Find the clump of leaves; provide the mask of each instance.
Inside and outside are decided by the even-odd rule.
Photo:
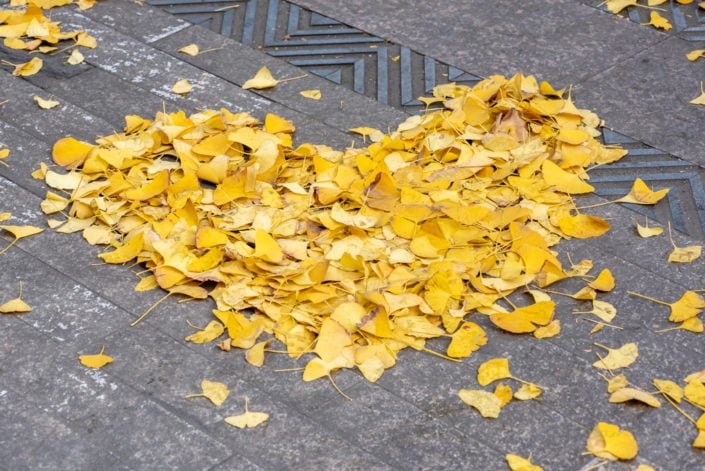
[[[261,366],[270,350],[262,342],[278,339],[292,359],[311,354],[303,371],[304,381],[327,378],[338,369],[356,367],[372,382],[396,363],[398,351],[408,347],[452,360],[467,357],[487,342],[487,332],[467,316],[485,314],[498,329],[548,338],[560,332],[552,301],[544,299],[507,311],[497,302],[533,282],[543,287],[573,275],[564,269],[551,248],[567,237],[596,237],[610,229],[608,221],[576,210],[572,195],[590,192],[587,167],[614,162],[627,153],[621,148],[602,145],[597,139],[600,120],[591,112],[576,108],[571,98],[530,76],[516,75],[510,79],[495,75],[472,87],[449,84],[437,87],[427,101],[443,107],[408,119],[387,134],[371,128],[355,128],[372,143],[339,151],[323,145],[293,143],[294,123],[270,113],[261,121],[246,113],[206,110],[188,116],[185,112],[158,113],[153,120],[127,115],[125,131],[89,143],[70,138],[60,139],[53,147],[53,161],[67,170],[64,174],[47,169],[36,172],[53,190],[42,204],[44,213],[66,217],[49,221],[59,232],[81,232],[88,242],[112,247],[99,257],[107,263],[142,262],[151,275],[141,279],[136,290],[163,288],[170,295],[215,300],[215,322],[187,337],[192,342],[218,341],[222,350],[246,349],[250,364]],[[263,68],[248,86],[263,88],[279,83]],[[632,197],[648,205],[659,199],[636,182]],[[448,337],[447,355],[428,349],[428,340]],[[592,282],[596,289],[608,291],[614,283],[607,271]],[[527,385],[517,398],[536,395]]]

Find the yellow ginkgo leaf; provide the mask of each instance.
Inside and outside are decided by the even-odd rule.
[[[705,105],[705,90],[703,86],[703,82],[701,82],[700,85],[701,94],[697,97],[691,100],[690,101],[691,104],[701,105]]]
[[[705,449],[705,430],[699,430],[698,436],[696,438],[692,444],[692,446],[696,448]]]
[[[6,159],[10,154],[10,149],[6,148],[2,148],[1,150],[0,148],[0,164],[2,164],[6,166],[10,166],[8,164],[3,161],[3,159]],[[0,219],[1,222],[3,220],[1,219]]]
[[[627,377],[621,373],[608,380],[608,384],[607,389],[609,393],[614,393],[614,392],[627,387],[629,384]]]
[[[461,389],[458,393],[458,395],[463,402],[470,406],[475,408],[484,418],[498,418],[501,410],[501,399],[494,394],[490,392],[482,390],[477,390]]]
[[[635,458],[638,452],[638,445],[633,435],[629,431],[621,430],[618,426],[600,421],[593,430],[587,440],[587,451],[601,458],[612,461],[619,460],[629,460]]]
[[[222,405],[229,395],[229,389],[225,384],[218,382],[206,380],[202,380],[201,385],[202,391],[201,393],[189,394],[185,396],[185,398],[204,397],[210,400],[214,405],[218,406]]]
[[[694,404],[701,407],[705,407],[705,385],[702,381],[696,380],[690,380],[684,388],[684,394],[685,398]]]
[[[72,168],[81,164],[85,159],[94,146],[84,142],[69,137],[60,139],[54,144],[52,152],[52,158],[55,163],[61,166]]]
[[[67,60],[67,63],[71,65],[78,65],[84,62],[85,58],[83,54],[77,49],[74,49]]]
[[[593,310],[589,311],[573,311],[574,314],[592,314],[596,316],[605,322],[609,323],[613,320],[617,313],[617,310],[615,306],[608,302],[595,299],[592,299]]]
[[[231,426],[242,429],[247,428],[254,428],[268,420],[270,414],[262,412],[250,412],[248,408],[248,399],[245,397],[245,412],[241,415],[225,417],[224,421]]]
[[[669,191],[667,188],[656,191],[651,190],[642,179],[637,178],[634,182],[632,187],[628,194],[615,201],[617,202],[648,205],[651,205],[656,203],[666,196]]]
[[[501,400],[501,408],[504,408],[513,398],[513,392],[512,387],[503,383],[498,383],[493,393]]]
[[[511,312],[495,312],[490,315],[490,319],[492,323],[506,331],[514,333],[527,333],[534,332],[538,326],[544,326],[549,324],[552,320],[555,308],[555,303],[551,301],[543,301],[531,305],[518,308]]]
[[[21,299],[22,297],[23,286],[20,281],[19,293],[18,297],[4,303],[0,305],[0,313],[7,314],[21,314],[31,312],[32,308],[25,302]]]
[[[243,84],[242,89],[266,89],[271,88],[276,86],[280,81],[274,78],[268,68],[265,66],[260,68],[254,77],[248,80]]]
[[[566,171],[562,169],[552,161],[545,160],[542,167],[543,177],[547,185],[552,188],[559,191],[570,194],[579,194],[590,193],[594,191],[594,187],[584,181],[577,175]]]
[[[690,61],[695,61],[700,58],[705,56],[705,49],[696,49],[686,54],[687,59]]]
[[[143,247],[143,233],[139,232],[129,239],[128,241],[111,252],[99,254],[99,258],[103,259],[106,263],[119,264],[127,262],[138,256]]]
[[[561,332],[561,325],[559,319],[555,319],[545,326],[539,327],[533,332],[533,336],[540,339],[549,338],[553,337],[557,335]]]
[[[621,11],[630,6],[638,5],[638,0],[606,0],[605,4],[608,9],[611,13],[616,14],[620,13]]]
[[[634,292],[628,291],[629,294],[643,298],[656,303],[671,307],[670,310],[669,320],[672,322],[681,322],[696,316],[705,308],[705,299],[699,294],[693,291],[685,291],[681,297],[677,301],[670,303],[648,296]]]
[[[4,248],[0,251],[0,255],[1,255],[11,248],[18,240],[43,232],[44,229],[33,226],[2,225],[0,225],[0,230],[6,231],[10,233],[14,236],[14,240]]]
[[[462,358],[469,357],[475,351],[487,343],[487,339],[485,331],[478,325],[472,322],[465,322],[452,334],[450,343],[447,350],[447,355],[454,358]]]
[[[637,359],[639,354],[637,344],[635,343],[627,343],[621,347],[614,349],[598,344],[596,345],[607,350],[608,354],[592,364],[593,366],[600,369],[614,370],[630,366]]]
[[[655,408],[661,407],[661,402],[652,395],[635,388],[625,387],[612,393],[609,399],[609,402],[614,403],[621,403],[633,400],[641,402]]]
[[[304,90],[300,92],[300,95],[306,98],[307,98],[315,100],[320,100],[322,96],[321,91],[319,90]]]
[[[615,286],[615,280],[610,270],[608,269],[603,269],[600,273],[596,279],[589,283],[590,287],[596,290],[604,292],[608,292],[613,290]]]
[[[15,76],[31,76],[35,74],[40,71],[43,65],[42,59],[35,57],[28,62],[16,65],[12,73]]]
[[[40,108],[45,109],[50,109],[54,108],[60,104],[58,101],[50,99],[45,99],[35,95],[33,98]]]
[[[224,326],[219,322],[215,320],[211,320],[206,327],[199,331],[186,337],[185,336],[185,340],[190,342],[197,343],[208,343],[216,339],[221,336],[224,332]]]
[[[271,339],[257,343],[248,350],[245,354],[245,358],[248,363],[254,366],[259,367],[263,366],[265,358],[265,349],[271,341]]]
[[[680,403],[684,396],[684,392],[682,387],[673,381],[669,380],[655,379],[652,381],[661,394],[663,394],[667,396],[675,402]]]
[[[610,227],[609,223],[603,219],[596,216],[580,214],[575,216],[568,216],[561,218],[558,222],[560,230],[568,236],[578,238],[588,238],[597,237],[602,235],[609,231]]]
[[[533,384],[522,384],[518,390],[514,394],[514,398],[520,400],[529,400],[537,398],[541,395],[542,391],[539,387]]]
[[[671,252],[668,257],[668,262],[675,263],[689,263],[697,259],[701,256],[702,250],[702,246],[697,245],[681,247],[674,246],[674,248]]]
[[[177,94],[182,95],[186,95],[192,91],[193,87],[187,79],[183,79],[176,82],[172,87],[172,91]]]
[[[667,31],[673,28],[669,21],[658,13],[653,10],[650,14],[650,21],[645,24],[651,25],[658,29],[662,29]]]
[[[663,233],[663,227],[655,227],[643,226],[638,223],[636,224],[638,233],[642,238],[646,238],[653,237],[659,235]]]
[[[199,46],[195,44],[190,44],[189,45],[182,47],[177,51],[191,56],[196,56],[199,54],[200,50]]]
[[[496,358],[484,362],[478,367],[477,378],[478,383],[482,386],[485,386],[497,380],[511,378],[512,376],[509,367],[509,360],[505,358]]]
[[[98,369],[112,362],[113,362],[113,358],[109,356],[104,354],[105,347],[103,346],[98,354],[90,355],[80,355],[79,358],[80,363],[86,367]]]
[[[521,457],[522,456],[511,454],[505,455],[505,459],[511,471],[543,471],[543,468],[530,462],[530,459]]]

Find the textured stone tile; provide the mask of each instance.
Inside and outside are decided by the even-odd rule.
[[[577,84],[575,95],[581,106],[591,108],[607,121],[608,125],[616,128],[622,133],[687,160],[701,165],[705,165],[705,138],[701,131],[705,125],[705,107],[693,105],[688,102],[700,94],[700,83],[705,77],[705,65],[704,61],[690,62],[685,57],[686,53],[696,48],[694,43],[673,37],[625,60],[605,71]]]
[[[217,108],[224,107],[232,111],[246,111],[262,119],[265,113],[275,113],[294,121],[300,130],[297,134],[298,140],[309,142],[325,142],[333,146],[344,146],[350,142],[350,136],[324,125],[295,111],[252,93],[198,68],[185,63],[163,52],[145,45],[127,36],[118,33],[77,13],[62,11],[55,16],[68,26],[83,27],[86,31],[110,44],[110,48],[98,48],[84,52],[86,61],[103,70],[107,71],[156,95],[176,102],[178,106],[185,109]],[[187,96],[178,96],[170,90],[173,84],[182,79],[188,79],[194,88]]]
[[[385,130],[394,126],[408,117],[404,112],[379,104],[371,99],[336,85],[326,79],[310,74],[303,78],[282,84],[272,89],[255,91],[262,96],[296,110],[315,119],[320,119],[329,125],[346,132],[351,126],[370,126]],[[280,78],[301,76],[302,70],[285,62],[201,27],[193,26],[156,42],[154,46],[187,62],[238,85],[242,85],[256,74],[261,66],[267,66],[275,77]],[[197,43],[204,49],[217,45],[222,49],[193,57],[178,53],[178,49],[190,43]],[[318,101],[305,98],[300,95],[301,90],[317,89],[321,91],[322,98]],[[232,67],[232,63],[242,63],[242,67]]]
[[[39,162],[51,163],[51,149],[48,144],[35,138],[4,121],[0,121],[0,143],[11,150],[11,154],[6,160],[9,166],[0,165],[0,176],[4,177],[38,196],[46,195],[47,188],[44,183],[31,177],[31,173],[39,167]]]
[[[499,73],[510,74],[520,71],[534,74],[563,86],[592,76],[666,37],[659,33],[610,15],[604,15],[594,9],[572,0],[559,0],[553,1],[531,0],[520,2],[505,0],[493,2],[491,8],[482,0],[470,0],[440,7],[432,2],[412,4],[404,0],[345,1],[339,0],[296,0],[295,3],[446,62],[472,73],[487,76]]]
[[[19,283],[23,284],[23,300],[33,307],[33,312],[22,314],[19,318],[56,341],[74,348],[79,348],[94,342],[94,338],[99,338],[126,326],[130,318],[126,313],[88,289],[46,265],[37,259],[20,250],[14,250],[3,255],[2,263],[3,269],[0,273],[0,284],[3,288],[0,303],[18,296]]]

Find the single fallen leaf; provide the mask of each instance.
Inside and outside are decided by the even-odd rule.
[[[560,230],[568,236],[578,238],[588,238],[597,237],[602,235],[609,231],[610,227],[609,223],[603,219],[596,216],[579,214],[575,216],[568,216],[561,218],[558,222]]]
[[[702,250],[702,246],[696,245],[692,246],[678,247],[674,245],[673,251],[669,254],[668,258],[668,262],[675,263],[689,263],[697,259],[701,256]]]
[[[537,398],[541,395],[542,391],[539,387],[533,384],[522,384],[518,390],[514,394],[514,398],[520,400],[529,400]]]
[[[531,305],[518,308],[511,312],[495,312],[490,315],[490,319],[492,323],[506,331],[514,333],[527,333],[534,332],[538,326],[544,326],[549,324],[553,318],[555,307],[555,303],[551,301],[543,301]]]
[[[698,435],[694,441],[692,445],[692,446],[696,448],[705,449],[705,431],[701,430],[700,430]]]
[[[43,65],[43,61],[39,58],[35,57],[28,62],[16,65],[12,73],[15,76],[21,76],[25,77],[34,75],[40,71]]]
[[[266,66],[259,69],[255,76],[244,83],[242,87],[244,89],[266,89],[271,88],[276,86],[280,81],[274,78],[268,68]]]
[[[105,347],[103,346],[98,354],[90,355],[80,355],[79,360],[81,364],[87,367],[97,369],[102,367],[109,363],[113,362],[113,358],[109,356],[104,354]]]
[[[199,46],[195,44],[190,44],[186,46],[185,46],[177,51],[191,56],[196,56],[199,54],[200,50]]]
[[[609,292],[613,290],[615,286],[615,280],[610,270],[608,269],[603,269],[600,273],[596,279],[589,283],[590,287],[596,290],[604,292]]]
[[[530,458],[524,458],[520,456],[512,454],[505,455],[505,459],[511,471],[543,471],[543,468],[530,462]]]
[[[0,149],[0,164],[2,164],[6,166],[8,166],[9,165],[2,160],[6,159],[10,154],[10,149],[6,148],[2,148],[4,149]],[[0,219],[0,223],[2,220],[3,219]]]
[[[630,384],[627,378],[624,374],[620,374],[615,376],[608,380],[607,392],[611,393],[615,393],[614,392],[627,387]]]
[[[648,465],[644,464],[639,464],[635,470],[636,471],[657,471],[656,469]]]
[[[620,13],[621,11],[630,6],[638,5],[638,0],[606,0],[605,3],[606,6],[611,13],[616,14]]]
[[[666,196],[670,190],[666,188],[656,191],[651,190],[642,179],[637,178],[634,182],[628,194],[615,202],[649,205],[655,204]]]
[[[592,300],[593,309],[590,311],[573,311],[574,314],[592,314],[596,316],[605,322],[610,323],[615,317],[617,313],[617,310],[615,306],[608,302],[595,299]]]
[[[561,325],[559,319],[555,319],[545,326],[539,327],[533,332],[533,336],[540,339],[549,338],[553,337],[559,334],[561,330]]]
[[[210,400],[214,405],[218,406],[222,405],[229,395],[229,389],[225,384],[218,382],[206,380],[202,380],[201,383],[202,393],[189,394],[184,396],[185,398],[204,397]]]
[[[702,381],[696,380],[690,380],[683,389],[685,398],[696,405],[701,407],[705,407],[705,385]]]
[[[7,314],[21,314],[31,312],[32,308],[21,299],[22,297],[23,285],[20,281],[19,293],[18,297],[4,303],[0,305],[0,313]]]
[[[245,358],[248,363],[254,366],[259,367],[264,366],[265,354],[265,349],[271,341],[271,339],[256,343],[253,347],[251,347],[245,354]]]
[[[672,381],[668,380],[654,379],[653,383],[659,391],[662,394],[666,395],[676,403],[680,403],[684,396],[684,392],[682,387],[676,383]]]
[[[632,295],[637,296],[662,305],[669,306],[670,310],[669,321],[674,322],[681,322],[696,316],[705,308],[705,299],[699,294],[693,291],[685,291],[681,297],[677,301],[670,303],[648,296],[634,292],[627,292]]]
[[[447,350],[447,355],[454,358],[462,358],[469,357],[475,351],[487,343],[487,339],[485,331],[478,325],[472,322],[464,322],[451,337],[451,341]]]
[[[60,104],[58,101],[50,99],[45,99],[35,95],[33,98],[40,108],[45,109],[50,109],[54,108]]]
[[[83,54],[77,49],[74,49],[67,60],[67,63],[71,65],[78,65],[84,62],[85,58]]]
[[[470,406],[475,408],[484,418],[498,418],[501,410],[501,400],[494,394],[490,392],[482,390],[477,390],[461,389],[458,393],[458,395],[463,402]]]
[[[306,98],[307,98],[315,100],[320,100],[322,96],[321,91],[319,90],[304,90],[300,92],[300,95]]]
[[[686,54],[687,59],[690,61],[695,61],[700,58],[705,56],[705,49],[696,49]]]
[[[638,233],[642,238],[646,238],[653,237],[659,235],[663,233],[663,227],[655,227],[643,226],[638,223],[636,224]]]
[[[629,460],[635,458],[638,452],[638,445],[633,435],[629,431],[621,430],[618,426],[604,422],[599,422],[595,427],[588,438],[587,443],[587,451],[598,457],[612,461],[619,460]]]
[[[482,386],[485,386],[497,380],[503,379],[512,378],[509,367],[509,360],[505,358],[495,358],[484,362],[478,367],[477,378],[478,383]]]
[[[616,349],[614,349],[598,344],[594,344],[608,351],[608,354],[592,364],[593,366],[600,369],[614,370],[627,367],[636,361],[639,355],[638,348],[636,343],[628,343]]]
[[[501,400],[501,408],[504,408],[513,398],[513,391],[511,387],[502,383],[498,383],[493,393]]]
[[[52,158],[55,163],[61,166],[69,168],[73,168],[79,165],[87,158],[89,154],[95,147],[85,142],[70,138],[63,138],[55,142],[52,151]]]
[[[14,236],[14,240],[8,245],[4,249],[0,250],[0,255],[1,255],[11,248],[18,240],[43,232],[44,229],[38,227],[32,226],[3,225],[0,225],[0,230],[6,231],[10,233]]]
[[[250,412],[248,408],[248,399],[245,397],[245,412],[241,415],[225,417],[224,421],[228,424],[241,429],[248,428],[254,428],[268,420],[270,414],[262,412]]]
[[[690,101],[691,104],[701,105],[705,105],[705,90],[703,87],[703,82],[701,82],[700,85],[701,94],[697,97],[691,100]]]
[[[215,320],[211,320],[206,327],[201,330],[186,337],[185,336],[185,340],[190,342],[197,343],[208,343],[215,340],[223,334],[225,329],[223,325],[219,322]]]
[[[641,402],[655,408],[660,408],[661,405],[660,401],[652,395],[638,389],[628,387],[624,387],[612,393],[609,399],[609,402],[614,403],[621,403],[633,400]]]
[[[192,91],[193,87],[187,79],[182,79],[175,83],[172,87],[172,91],[177,94],[182,95],[186,95]]]
[[[673,28],[669,21],[658,13],[653,10],[650,14],[650,21],[645,24],[651,25],[658,29],[662,29],[667,31]]]

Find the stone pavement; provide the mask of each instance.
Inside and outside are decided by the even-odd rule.
[[[604,298],[620,309],[616,322],[623,330],[606,329],[589,337],[590,323],[573,321],[574,301],[557,299],[562,335],[541,341],[494,332],[490,343],[463,363],[450,363],[418,352],[404,351],[397,365],[373,385],[349,370],[336,375],[337,385],[355,400],[347,401],[325,382],[302,383],[298,373],[274,372],[300,364],[281,355],[270,356],[260,370],[245,363],[240,354],[182,341],[191,330],[185,320],[202,325],[210,318],[210,303],[165,301],[137,328],[128,324],[162,296],[158,292],[136,293],[128,267],[96,265],[98,249],[87,245],[80,236],[45,232],[20,242],[0,258],[0,299],[12,297],[19,281],[24,281],[26,301],[36,309],[22,317],[0,317],[0,470],[141,469],[504,469],[504,453],[530,454],[547,470],[579,470],[597,461],[581,454],[590,429],[602,419],[633,431],[641,448],[635,463],[609,465],[606,469],[632,469],[643,462],[662,470],[704,470],[705,456],[690,447],[695,428],[672,409],[608,404],[605,383],[594,371],[595,341],[612,346],[638,341],[642,356],[627,372],[631,382],[647,389],[654,376],[679,380],[687,373],[705,368],[703,337],[685,332],[653,333],[665,326],[663,309],[625,293],[630,290],[674,300],[686,289],[702,289],[705,269],[702,259],[688,266],[667,265],[664,259],[671,246],[666,237],[642,240],[633,234],[632,209],[609,205],[593,212],[611,220],[614,230],[597,240],[563,242],[559,248],[562,260],[592,258],[597,268],[610,267],[617,278],[617,289]],[[445,74],[465,80],[518,70],[565,84],[574,83],[577,105],[593,107],[617,132],[606,136],[635,150],[625,162],[594,173],[604,196],[617,192],[638,174],[678,189],[650,215],[683,229],[673,235],[678,246],[702,240],[702,181],[704,110],[686,104],[705,75],[703,63],[689,64],[682,53],[699,45],[677,34],[667,35],[603,13],[589,2],[530,0],[521,3],[464,1],[453,9],[396,0],[302,0],[295,2],[320,14],[283,2],[196,2],[160,5],[215,30],[194,26],[159,9],[123,0],[106,0],[83,13],[71,7],[51,12],[68,27],[84,29],[98,38],[98,49],[85,51],[85,66],[68,67],[62,56],[46,57],[44,71],[25,80],[0,71],[4,103],[0,108],[0,142],[13,150],[10,169],[0,166],[0,210],[13,212],[24,223],[45,226],[46,217],[38,210],[45,186],[28,175],[41,161],[49,162],[52,142],[69,135],[88,140],[121,128],[125,114],[153,115],[155,111],[223,107],[262,115],[272,111],[295,121],[298,141],[322,142],[341,147],[352,142],[347,128],[364,125],[388,129],[413,110],[418,71],[428,72],[432,58],[439,82]],[[510,404],[496,421],[485,420],[457,399],[457,389],[473,386],[476,366],[494,356],[509,356],[514,373],[548,387],[541,401]],[[328,29],[317,37],[365,38],[359,44],[388,47],[388,59],[400,54],[399,64],[382,73],[380,54],[374,53],[375,73],[358,75],[369,68],[369,52],[287,53],[276,32],[307,21],[310,29]],[[306,68],[312,75],[267,91],[244,91],[239,87],[264,64],[278,77],[294,77]],[[202,378],[220,381],[231,387],[231,398],[220,408],[183,395],[196,391]],[[252,409],[271,413],[268,423],[244,432],[223,424],[223,417],[241,412],[246,395]],[[80,366],[77,354],[98,351],[104,344],[116,362],[98,371]],[[193,42],[223,49],[194,58],[177,53],[178,48]],[[54,95],[63,105],[49,112],[36,108],[33,95]],[[182,77],[198,84],[186,98],[171,93],[171,85]],[[319,102],[303,99],[299,90],[320,89],[325,97]],[[252,26],[249,43],[231,27],[237,22]],[[348,60],[351,54],[363,55],[362,61],[320,63],[322,57]],[[13,61],[22,55],[2,48],[1,57]],[[567,293],[579,285],[568,281],[559,288]],[[386,97],[374,86],[388,82]],[[310,45],[317,35],[300,33]],[[295,57],[315,60],[291,65]],[[258,21],[257,7],[267,12]],[[214,12],[234,3],[242,6]],[[598,195],[580,201],[601,201]]]

